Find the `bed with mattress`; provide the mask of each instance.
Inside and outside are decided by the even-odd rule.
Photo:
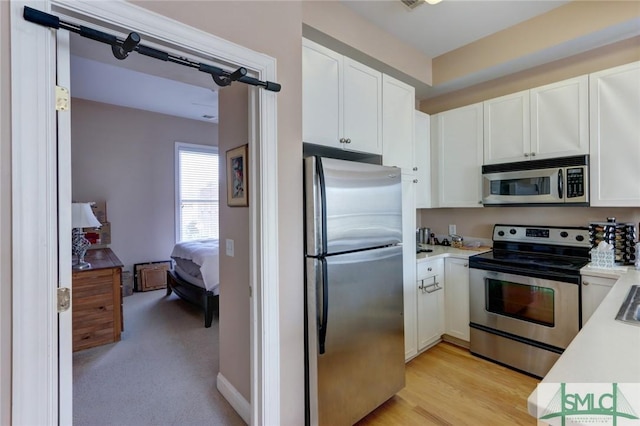
[[[217,239],[202,239],[177,243],[172,250],[171,257],[175,263],[174,269],[167,272],[167,296],[174,292],[183,299],[202,307],[205,313],[205,327],[210,327],[214,313],[218,311],[219,303],[219,243]]]

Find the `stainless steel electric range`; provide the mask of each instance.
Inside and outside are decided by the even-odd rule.
[[[470,350],[474,354],[538,377],[543,377],[549,370],[581,328],[581,282],[580,269],[588,263],[590,246],[587,227],[564,227],[512,225],[498,224],[493,227],[493,251],[469,257],[470,277]]]

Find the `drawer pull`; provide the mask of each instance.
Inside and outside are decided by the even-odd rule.
[[[439,290],[442,290],[442,287],[439,286],[439,282],[434,282],[434,283],[424,287],[423,292],[430,293],[428,294],[433,293]]]

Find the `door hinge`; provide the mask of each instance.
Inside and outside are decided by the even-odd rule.
[[[56,93],[55,91],[56,99],[56,111],[69,111],[69,91],[66,87],[56,86]]]
[[[59,314],[66,311],[70,308],[71,302],[70,289],[65,287],[61,287],[57,289],[57,309]]]

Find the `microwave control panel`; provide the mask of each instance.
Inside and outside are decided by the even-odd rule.
[[[567,178],[567,182],[566,197],[569,198],[583,197],[584,195],[585,187],[584,182],[585,176],[584,167],[578,167],[576,168],[569,168],[566,170]]]

